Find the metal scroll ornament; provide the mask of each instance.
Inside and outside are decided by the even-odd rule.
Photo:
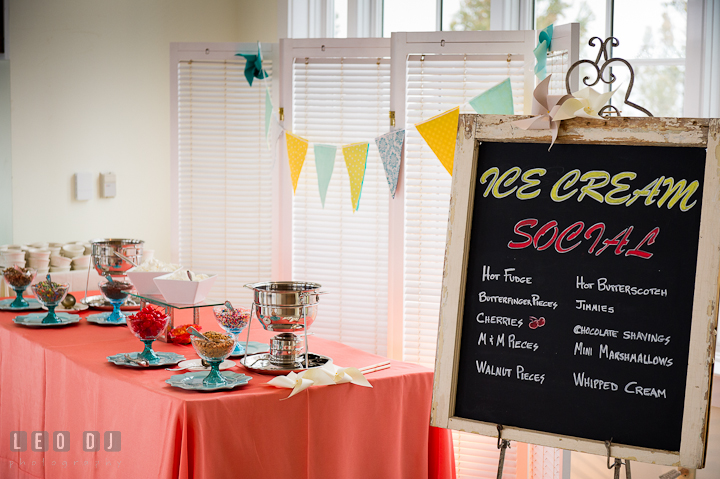
[[[648,110],[628,100],[632,90],[634,82],[634,71],[629,62],[621,58],[612,58],[608,52],[609,46],[615,47],[619,46],[619,41],[614,37],[609,37],[603,41],[598,37],[594,37],[587,43],[594,48],[596,41],[600,43],[598,54],[594,62],[587,59],[580,60],[572,64],[569,69],[566,76],[566,85],[567,93],[571,95],[570,82],[570,76],[574,69],[578,67],[582,64],[587,64],[593,66],[596,71],[596,78],[593,82],[589,83],[590,77],[586,75],[583,79],[583,83],[587,86],[592,87],[601,81],[606,84],[611,85],[616,81],[616,77],[612,72],[610,67],[612,63],[619,62],[623,64],[628,68],[630,75],[630,81],[625,96],[624,103],[633,107],[641,111],[651,117],[653,116]],[[609,105],[605,105],[597,114],[602,115],[607,112],[607,116],[613,113],[620,117],[620,112],[615,106]],[[608,70],[609,79],[605,79],[604,73],[607,68]],[[600,63],[603,58],[602,66]]]

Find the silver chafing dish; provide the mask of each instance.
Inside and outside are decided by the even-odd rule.
[[[141,262],[143,251],[144,241],[131,239],[96,239],[91,241],[92,249],[92,261],[95,268],[98,273],[103,276],[108,274],[113,275],[123,275],[134,266],[129,262],[116,255],[115,252],[119,253],[137,264]]]
[[[134,265],[114,253],[116,252],[124,256],[137,264],[142,260],[144,241],[132,239],[121,239],[112,238],[108,239],[97,239],[91,240],[92,249],[91,253],[93,266],[100,275],[123,276]],[[89,286],[86,282],[85,298],[81,302],[97,309],[112,310],[112,305],[101,295],[87,297],[87,293]],[[140,302],[130,296],[120,309],[140,309]]]
[[[254,359],[260,361],[260,366],[254,366],[271,374],[279,368],[299,370],[311,367],[308,357],[312,355],[308,349],[307,330],[316,320],[319,296],[326,293],[318,290],[322,287],[318,283],[288,281],[261,282],[244,285],[247,289],[252,289],[254,293],[252,308],[252,315],[258,319],[264,329],[281,333],[272,338],[270,345],[270,353]],[[295,331],[305,331],[303,348],[303,339],[294,335]],[[250,366],[251,358],[246,357],[243,364]]]
[[[317,291],[322,287],[318,283],[281,281],[279,282],[262,282],[244,285],[245,287],[254,291],[253,306],[253,311],[265,330],[282,332],[308,329],[316,319],[319,296],[326,293]]]

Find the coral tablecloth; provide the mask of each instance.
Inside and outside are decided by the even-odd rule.
[[[393,361],[390,369],[367,375],[373,389],[349,384],[313,387],[283,402],[290,391],[265,385],[272,376],[250,373],[241,366],[231,369],[254,377],[249,385],[230,391],[202,393],[174,388],[163,382],[174,373],[163,369],[129,369],[106,362],[107,355],[141,350],[142,345],[125,327],[99,326],[82,321],[76,325],[60,328],[28,328],[11,323],[15,313],[1,311],[0,316],[0,478],[290,478],[294,479],[397,478],[450,478],[455,475],[449,431],[429,427],[432,381],[432,370],[416,365]],[[332,341],[310,337],[310,350],[333,358],[337,365],[363,367],[384,359]],[[83,431],[120,432],[121,451],[83,451]],[[69,431],[69,451],[32,452],[32,431],[47,431],[51,443],[54,431]],[[192,347],[155,342],[155,350],[177,352],[189,359],[197,357]],[[11,450],[12,431],[26,431],[27,449],[21,452]],[[250,339],[266,342],[272,334],[253,328]],[[204,309],[201,324],[214,331],[211,311]]]

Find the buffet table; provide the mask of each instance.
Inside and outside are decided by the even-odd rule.
[[[417,365],[393,361],[389,369],[366,375],[373,389],[352,385],[314,386],[285,401],[290,391],[265,384],[273,377],[249,372],[239,365],[232,369],[254,377],[247,386],[232,390],[204,393],[173,388],[164,381],[175,373],[163,369],[133,369],[116,366],[106,361],[108,355],[142,350],[142,345],[126,327],[93,325],[82,320],[78,324],[60,328],[31,328],[15,325],[11,319],[19,313],[0,311],[0,477],[7,478],[308,478],[449,478],[455,476],[450,431],[429,427],[433,371]],[[311,351],[330,356],[337,365],[361,367],[379,362],[384,359],[335,342],[309,337]],[[84,452],[82,442],[83,431],[120,432],[121,450],[113,453],[105,450]],[[69,431],[69,451],[34,452],[30,438],[33,431],[47,431],[51,442],[55,431]],[[192,347],[155,342],[154,349],[182,354],[188,359],[198,358]],[[26,451],[12,451],[11,431],[26,431],[28,440]],[[219,330],[208,308],[202,312],[201,324],[207,329]],[[267,342],[272,334],[260,329],[252,329],[250,340]]]

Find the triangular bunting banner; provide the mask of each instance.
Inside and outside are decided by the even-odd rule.
[[[366,168],[369,145],[368,141],[344,146],[343,151],[344,158],[350,181],[352,206],[354,211],[358,210]]]
[[[315,144],[314,146],[315,162],[318,180],[318,184],[319,192],[323,208],[324,207],[327,189],[333,172],[337,149],[337,146],[322,144]]]
[[[383,164],[392,198],[394,199],[398,180],[400,166],[402,158],[404,137],[405,137],[405,129],[390,132],[375,139]]]
[[[454,157],[459,115],[459,107],[455,107],[424,122],[415,125],[418,131],[431,149],[448,172],[452,175]]]
[[[306,139],[297,136],[287,131],[285,132],[288,157],[293,188],[293,192],[295,193],[298,181],[305,159],[309,143]]]
[[[514,108],[510,77],[504,81],[493,87],[469,101],[470,106],[479,114],[493,114],[514,115]]]

